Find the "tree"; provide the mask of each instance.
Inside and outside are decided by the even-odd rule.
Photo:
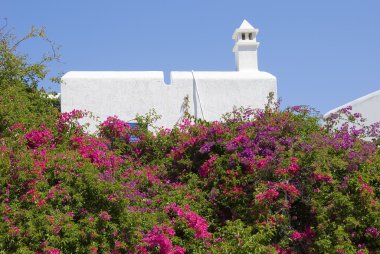
[[[16,123],[21,123],[27,126],[49,122],[49,117],[58,113],[59,101],[49,98],[47,93],[44,90],[37,87],[41,80],[45,79],[48,72],[47,67],[50,62],[59,60],[59,56],[57,53],[57,48],[51,40],[46,35],[44,28],[40,28],[32,27],[29,33],[20,38],[14,35],[10,29],[9,30],[6,23],[0,30],[0,133],[3,135],[4,130]],[[18,53],[19,46],[31,39],[39,39],[49,44],[51,48],[50,53],[43,55],[37,63],[29,63],[29,58],[27,54]]]

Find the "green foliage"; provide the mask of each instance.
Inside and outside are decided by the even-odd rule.
[[[38,29],[33,27],[29,33],[21,38],[17,38],[8,31],[5,25],[0,31],[0,129],[2,132],[8,127],[16,123],[22,123],[28,126],[44,123],[48,124],[49,120],[53,115],[58,113],[59,104],[57,99],[49,99],[44,91],[38,90],[38,83],[46,77],[47,73],[46,66],[50,62],[58,59],[55,47],[46,36],[44,29]],[[41,60],[37,63],[32,64],[28,62],[28,56],[19,54],[17,50],[19,46],[31,39],[37,38],[48,42],[52,47],[52,54],[43,56]]]

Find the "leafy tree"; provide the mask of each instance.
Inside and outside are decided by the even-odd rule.
[[[55,53],[57,49],[54,45],[47,37],[44,29],[32,27],[29,33],[19,39],[4,25],[0,30],[0,134],[7,128],[16,123],[22,123],[27,126],[31,126],[37,123],[49,123],[49,118],[58,113],[59,104],[57,99],[51,99],[43,89],[39,89],[38,85],[40,81],[46,78],[47,73],[47,66],[50,62],[58,60],[59,56]],[[18,52],[19,46],[31,39],[40,39],[47,42],[51,47],[51,53],[43,56],[37,63],[29,63],[29,56]]]

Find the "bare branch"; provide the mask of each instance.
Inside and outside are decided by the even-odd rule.
[[[6,18],[4,18],[5,23],[0,29],[0,33],[2,30],[6,30],[5,29],[8,25],[8,19]]]

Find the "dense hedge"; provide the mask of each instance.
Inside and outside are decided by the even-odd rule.
[[[76,121],[85,114],[78,111],[63,114],[37,127],[29,128],[21,123],[12,125],[3,132],[0,142],[0,250],[4,253],[206,253],[376,253],[380,249],[379,154],[376,142],[363,141],[364,131],[346,125],[332,129],[333,118],[324,126],[305,107],[296,107],[284,111],[268,106],[264,111],[242,110],[234,111],[219,122],[195,121],[189,116],[173,129],[163,129],[153,132],[145,128],[133,129],[114,116],[102,123],[98,135],[87,135]],[[132,135],[137,142],[130,142]]]

